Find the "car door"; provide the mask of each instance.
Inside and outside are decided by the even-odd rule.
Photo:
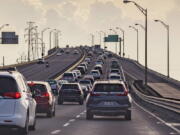
[[[24,88],[27,98],[26,98],[29,104],[28,108],[29,106],[29,115],[30,123],[33,123],[36,113],[36,102],[32,96],[32,94],[27,84],[27,82],[23,76],[21,76],[22,83],[24,87]]]

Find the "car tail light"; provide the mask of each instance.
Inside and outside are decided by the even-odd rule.
[[[21,98],[21,93],[19,92],[6,92],[8,93],[4,93],[3,96],[5,97],[14,98],[12,99],[17,99]]]
[[[127,96],[128,95],[128,91],[123,91],[125,92],[121,94],[117,94],[117,96]]]
[[[43,94],[42,92],[42,96],[49,99],[49,95],[50,96],[48,92],[44,92]]]
[[[36,84],[34,82],[30,82],[29,81],[28,86],[34,86]]]
[[[90,95],[93,96],[100,96],[100,94],[95,93],[91,92]]]

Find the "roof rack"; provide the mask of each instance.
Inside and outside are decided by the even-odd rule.
[[[0,68],[0,71],[5,71],[9,72],[13,71],[17,71],[17,68],[15,67],[9,67],[7,68]]]

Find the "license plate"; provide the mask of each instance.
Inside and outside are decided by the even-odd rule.
[[[113,106],[114,104],[114,102],[104,102],[104,105],[107,106]]]

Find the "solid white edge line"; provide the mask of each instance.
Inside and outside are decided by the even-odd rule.
[[[133,100],[134,103],[140,108],[147,113],[149,113],[149,114],[157,119],[167,126],[174,130],[175,131],[179,134],[180,132],[180,130],[175,127],[171,124],[166,122],[159,117],[149,111],[141,106],[136,102]],[[125,71],[126,73],[127,74],[133,78],[135,81],[136,79],[136,77],[130,74]]]
[[[179,134],[180,132],[180,130],[168,123],[163,120],[159,117],[149,111],[143,107],[133,100],[133,101],[135,104],[137,106],[145,112],[149,114],[161,122],[175,131]]]

